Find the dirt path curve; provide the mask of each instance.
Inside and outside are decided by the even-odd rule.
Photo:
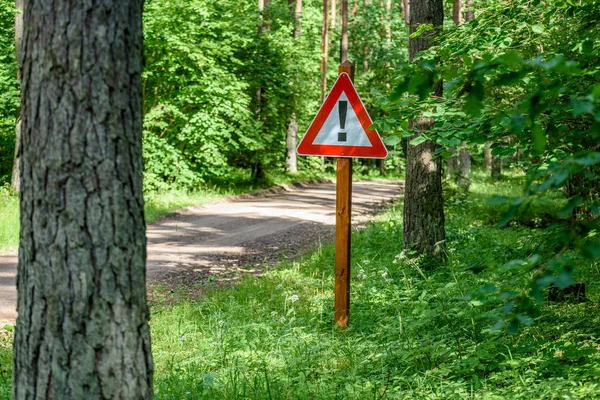
[[[239,271],[259,273],[262,265],[279,261],[283,257],[293,257],[320,242],[330,242],[333,238],[335,219],[335,183],[301,185],[289,188],[282,193],[251,196],[223,201],[205,206],[184,208],[147,227],[148,247],[147,269],[149,282],[163,284],[169,287],[200,282],[211,279],[230,280],[239,275]],[[396,181],[353,182],[353,225],[365,223],[384,205],[400,195],[402,182]],[[16,315],[16,255],[0,255],[0,329],[3,321],[14,322]]]

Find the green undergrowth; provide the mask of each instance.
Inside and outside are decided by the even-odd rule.
[[[499,183],[478,177],[469,195],[446,188],[447,246],[448,264],[435,267],[427,262],[401,255],[402,227],[402,205],[397,203],[366,228],[353,232],[352,265],[352,305],[349,329],[339,330],[332,325],[334,248],[325,244],[297,261],[287,261],[258,278],[246,277],[233,288],[205,287],[201,299],[191,300],[186,289],[152,303],[152,341],[155,364],[155,390],[157,399],[534,399],[594,399],[600,391],[600,309],[600,288],[597,284],[600,265],[581,261],[574,277],[587,283],[587,303],[543,303],[534,317],[512,334],[501,324],[506,291],[526,288],[531,271],[510,269],[512,259],[525,259],[535,252],[543,253],[546,217],[565,202],[559,192],[533,204],[512,223],[501,229],[497,225],[503,205],[490,200],[500,196],[519,196],[523,182],[518,178],[508,178]],[[0,361],[9,360],[10,349],[0,346]],[[0,375],[0,394],[8,392],[8,381]]]
[[[559,193],[541,204],[532,204],[528,212],[506,228],[496,227],[499,205],[486,202],[498,196],[519,195],[521,181],[497,183],[485,180],[474,183],[471,195],[447,194],[448,265],[435,268],[422,261],[401,256],[402,205],[394,206],[367,228],[353,233],[352,266],[352,302],[350,328],[342,331],[333,328],[333,282],[334,248],[325,245],[295,262],[288,262],[258,278],[247,278],[234,288],[209,290],[199,301],[181,297],[152,306],[153,345],[156,367],[155,386],[157,399],[368,399],[399,398],[457,399],[474,398],[495,399],[518,398],[527,399],[594,398],[600,390],[600,339],[597,327],[600,322],[599,289],[589,278],[597,279],[598,266],[582,263],[576,277],[588,281],[588,302],[580,304],[559,303],[543,304],[531,327],[524,325],[514,334],[501,327],[503,300],[500,295],[486,299],[481,295],[493,284],[501,294],[505,287],[514,290],[527,284],[528,273],[507,270],[505,265],[516,258],[526,258],[543,244],[544,230],[529,223],[560,207],[562,200]]]

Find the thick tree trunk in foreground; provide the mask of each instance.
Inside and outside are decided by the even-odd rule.
[[[406,182],[404,212],[403,246],[405,250],[414,250],[418,253],[434,257],[441,261],[445,261],[445,224],[442,193],[442,171],[440,158],[435,156],[437,145],[433,142],[427,141],[417,146],[408,145],[407,152]],[[415,32],[421,24],[432,24],[437,30],[427,32],[417,38],[409,38],[409,59],[413,60],[417,53],[430,47],[430,40],[443,25],[443,0],[412,0],[410,7],[410,33]],[[416,132],[412,140],[423,132],[432,128],[434,120],[422,117],[410,122],[410,128]],[[440,81],[433,92],[437,96],[442,96],[442,86]]]
[[[21,151],[21,125],[20,106],[17,110],[15,135],[15,148],[14,157],[11,180],[11,189],[16,193],[20,192],[20,178],[19,167]],[[17,67],[17,79],[21,81],[21,64],[20,57],[22,53],[20,49],[22,43],[23,29],[23,18],[22,13],[15,13],[15,36]],[[15,7],[18,10],[23,11],[23,0],[16,0]]]
[[[146,245],[142,190],[142,117],[141,80],[143,49],[142,42],[142,0],[107,0],[95,3],[60,0],[31,0],[26,3],[24,14],[22,103],[22,138],[24,143],[21,161],[21,223],[18,274],[18,317],[14,342],[13,399],[151,399],[153,390],[152,381],[153,368],[148,322],[149,314],[146,298],[145,271]]]

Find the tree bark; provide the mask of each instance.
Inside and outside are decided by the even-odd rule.
[[[19,167],[21,152],[21,148],[22,144],[21,139],[21,111],[19,106],[16,113],[15,138],[15,147],[13,165],[11,179],[11,189],[16,193],[20,193],[20,176]],[[20,57],[22,53],[21,49],[23,32],[23,18],[22,14],[23,8],[23,0],[16,0],[15,4],[15,8],[21,11],[21,13],[15,13],[15,40],[16,48],[17,70],[17,79],[21,81],[21,62]]]
[[[440,159],[435,154],[437,146],[433,141],[426,141],[418,146],[408,144],[407,153],[406,187],[405,193],[403,241],[403,249],[410,250],[432,257],[442,262],[446,260],[445,249],[445,223],[442,192],[442,171]],[[443,0],[412,0],[410,10],[410,34],[414,33],[421,24],[430,24],[434,26],[434,30],[426,32],[418,38],[409,38],[409,60],[413,60],[418,52],[427,49],[431,46],[431,40],[441,28],[443,23]],[[421,117],[409,123],[409,128],[416,132],[412,139],[433,127],[434,121],[429,118]],[[434,88],[434,95],[442,96],[442,87],[441,82]]]
[[[60,0],[32,0],[25,3],[22,67],[22,138],[24,144],[21,159],[21,224],[17,283],[18,295],[18,317],[14,341],[13,399],[152,399],[153,373],[145,276],[146,243],[142,187],[142,113],[141,76],[143,60],[142,19],[143,0],[107,0],[95,3]]]

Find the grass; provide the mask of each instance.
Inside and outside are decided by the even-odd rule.
[[[526,287],[530,273],[526,268],[514,270],[511,260],[526,259],[543,247],[546,232],[535,225],[564,202],[557,192],[546,203],[534,204],[509,227],[498,229],[499,206],[486,203],[495,196],[519,194],[519,180],[496,183],[479,178],[469,196],[447,189],[447,224],[448,264],[435,268],[423,261],[399,256],[402,238],[402,204],[394,205],[374,223],[353,234],[352,263],[352,303],[350,328],[341,332],[332,325],[334,248],[324,245],[297,261],[287,262],[257,278],[246,277],[241,283],[229,289],[209,288],[200,300],[190,300],[183,294],[156,296],[151,308],[156,399],[385,399],[595,399],[600,389],[600,338],[598,334],[600,289],[595,282],[600,271],[597,263],[581,262],[577,278],[587,281],[589,302],[578,304],[563,303],[541,304],[530,326],[522,325],[516,333],[491,328],[505,319],[502,310],[507,302],[505,294]],[[0,361],[9,359],[7,351],[0,346]],[[0,394],[8,392],[5,388],[0,374]]]
[[[18,211],[19,205],[18,197],[10,194],[4,187],[0,187],[0,254],[14,251],[18,247],[19,233],[19,215]]]
[[[504,267],[514,258],[526,258],[539,247],[545,231],[518,222],[503,230],[491,223],[498,217],[498,206],[490,206],[483,200],[519,191],[517,182],[496,183],[485,181],[474,184],[472,195],[457,195],[448,200],[448,265],[434,269],[416,260],[399,257],[402,227],[400,204],[394,207],[366,229],[354,233],[353,244],[351,327],[343,332],[334,329],[332,323],[332,278],[334,251],[331,246],[323,246],[299,261],[285,264],[257,279],[248,278],[234,288],[209,292],[201,300],[191,301],[184,298],[154,304],[152,308],[153,343],[156,368],[156,399],[193,399],[204,398],[235,399],[367,399],[400,398],[460,399],[469,398],[504,399],[594,398],[600,389],[600,340],[597,329],[600,319],[598,286],[590,285],[589,302],[581,304],[543,304],[533,326],[523,326],[515,334],[490,328],[503,318],[498,309],[507,302],[500,297],[505,290],[526,285],[528,275],[522,271],[511,273]],[[523,223],[540,219],[549,210],[534,203],[527,214],[518,216]],[[477,297],[491,281],[498,287],[498,296]],[[590,277],[598,273],[597,264],[581,267],[580,276]],[[558,193],[551,202],[550,208],[559,208],[562,201]]]

